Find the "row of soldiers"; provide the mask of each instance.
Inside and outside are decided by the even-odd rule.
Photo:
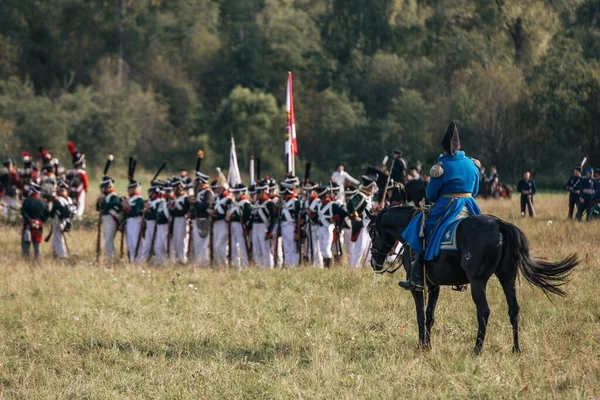
[[[577,207],[576,220],[581,221],[585,213],[588,221],[593,218],[600,218],[600,207],[597,205],[600,204],[600,168],[593,169],[593,168],[586,169],[585,176],[582,176],[582,166],[585,162],[585,158],[582,165],[575,167],[573,175],[566,184],[566,188],[569,192],[569,207],[568,218],[572,220],[575,207]]]
[[[58,197],[59,183],[67,184],[67,193],[75,208],[75,216],[81,219],[85,210],[85,200],[89,185],[88,176],[86,170],[86,157],[84,153],[76,150],[74,143],[68,142],[67,147],[72,157],[73,169],[64,169],[52,152],[39,147],[40,161],[36,162],[29,152],[22,153],[23,167],[19,169],[11,158],[4,160],[0,173],[0,198],[4,216],[10,217],[16,214],[18,200],[24,201],[31,193],[32,185],[37,185],[39,189],[37,194],[50,205]]]
[[[134,263],[145,263],[151,260],[155,264],[162,264],[168,261],[184,264],[192,262],[199,266],[214,265],[230,265],[243,268],[252,262],[264,269],[284,265],[293,267],[304,261],[319,267],[329,267],[337,260],[347,259],[351,268],[359,268],[365,263],[370,245],[369,235],[365,228],[369,222],[368,215],[375,206],[378,175],[364,175],[358,188],[350,185],[344,187],[332,181],[322,186],[306,179],[302,184],[293,174],[278,182],[266,177],[247,187],[240,183],[229,187],[222,173],[209,184],[209,176],[197,170],[193,181],[186,176],[163,181],[154,179],[147,191],[148,199],[144,200],[140,195],[141,184],[133,179],[135,167],[130,163],[130,179],[127,199],[116,195],[113,179],[106,175],[101,182],[101,194],[96,204],[101,216],[105,257],[113,261],[117,256],[115,245],[118,231],[122,230],[121,238],[121,256],[126,242],[128,261]]]

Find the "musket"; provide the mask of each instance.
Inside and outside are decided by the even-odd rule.
[[[50,230],[47,236],[45,237],[44,242],[48,243],[51,238],[53,231],[53,226],[54,225],[50,224]]]
[[[136,243],[134,255],[134,261],[137,260],[139,252],[139,248],[141,243],[142,238],[142,234],[144,230],[144,227],[146,223],[146,219],[147,209],[145,209],[143,213],[142,218],[141,224]]]
[[[385,205],[387,194],[391,177],[391,173],[395,165],[396,160],[395,157],[392,161],[391,168],[388,172],[388,174],[385,187],[384,188],[383,195],[380,201],[380,208],[383,209]],[[384,158],[384,162],[387,162],[388,157],[387,156]]]
[[[231,266],[232,258],[232,237],[231,224],[231,220],[227,221],[225,222],[227,222],[228,230],[228,260],[229,266]]]
[[[210,259],[211,267],[214,261],[214,253],[213,230],[214,224],[212,218],[209,219],[210,223],[210,236],[209,245],[210,255]]]
[[[158,221],[158,213],[156,218],[153,230],[152,238],[151,241],[150,252],[148,260],[150,260],[154,254],[154,249],[155,239],[157,231]]]
[[[163,162],[158,170],[150,182],[153,183],[155,181],[166,166],[167,164],[166,160],[165,162]]]
[[[303,208],[301,202],[299,209],[297,220],[297,236],[298,234],[297,243],[298,255],[300,260],[302,259],[301,244],[301,217],[300,212]],[[310,241],[309,246],[311,253],[312,258],[312,239],[309,217],[307,209],[304,210],[305,219],[305,223],[308,228],[308,232],[307,236]],[[304,186],[310,181],[310,174],[312,165],[310,162],[305,165]],[[304,194],[306,198],[307,206],[308,207],[309,198],[307,195],[305,189]]]
[[[19,208],[5,203],[0,202],[0,207],[5,207],[15,211],[19,211]]]
[[[124,246],[126,226],[126,221],[124,220],[121,224],[121,230],[120,251],[120,259],[122,259],[124,255]]]

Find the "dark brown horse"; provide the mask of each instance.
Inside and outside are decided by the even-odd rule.
[[[486,286],[491,276],[495,274],[501,283],[508,305],[508,311],[513,330],[513,352],[520,352],[519,339],[519,306],[517,301],[515,283],[519,271],[533,285],[540,288],[547,294],[566,295],[560,286],[565,283],[572,269],[579,264],[579,257],[574,254],[561,261],[555,263],[533,259],[530,255],[528,242],[522,231],[515,226],[490,215],[478,215],[465,218],[457,228],[458,251],[441,251],[438,259],[426,263],[426,280],[429,293],[427,309],[424,311],[424,299],[423,292],[412,291],[416,307],[420,347],[429,349],[431,331],[434,321],[435,310],[441,286],[453,286],[470,284],[472,297],[477,309],[478,331],[474,351],[478,355],[483,347],[488,319],[490,312],[486,296]],[[398,241],[403,242],[402,234],[416,211],[414,207],[392,207],[381,212],[373,217],[368,229],[372,240],[371,255],[371,266],[377,272],[384,271],[384,262],[393,245]],[[402,261],[405,268],[411,265],[412,259],[410,248],[406,248],[402,256]]]

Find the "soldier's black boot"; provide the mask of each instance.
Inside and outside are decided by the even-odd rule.
[[[331,268],[332,263],[332,259],[330,258],[324,258],[324,264],[325,268]]]
[[[412,263],[410,272],[407,278],[407,281],[399,282],[399,286],[407,290],[423,291],[424,287],[423,264],[423,256],[419,254],[413,263]]]

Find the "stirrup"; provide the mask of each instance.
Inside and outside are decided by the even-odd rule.
[[[468,286],[467,284],[462,284],[464,285],[458,285],[452,286],[452,289],[453,291],[462,292],[466,291]]]
[[[415,291],[419,292],[424,291],[424,285],[417,285],[414,281],[410,280],[406,281],[402,281],[397,284],[402,288],[406,290]]]

